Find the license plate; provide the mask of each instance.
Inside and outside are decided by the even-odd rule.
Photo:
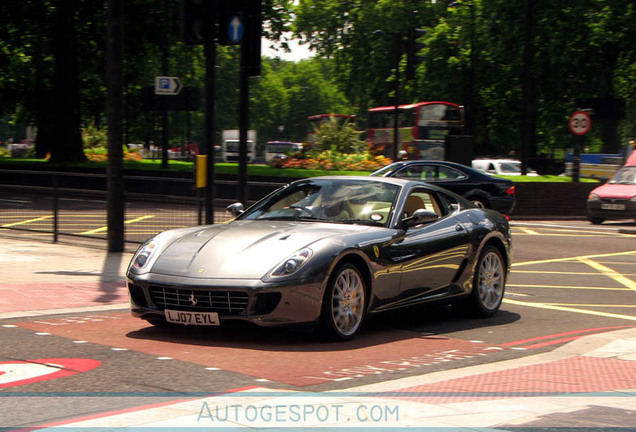
[[[203,325],[216,326],[220,325],[218,313],[214,312],[201,312],[181,311],[169,310],[165,309],[165,317],[167,322],[189,325]]]
[[[601,204],[601,208],[605,210],[625,210],[626,207],[625,204],[612,204],[604,203],[606,204]]]

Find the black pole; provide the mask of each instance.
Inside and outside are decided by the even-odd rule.
[[[109,252],[122,252],[124,248],[124,203],[122,129],[123,97],[123,0],[108,0],[107,59],[107,102],[108,136],[107,187],[107,236]]]
[[[238,201],[247,206],[248,197],[247,186],[247,143],[249,124],[248,112],[249,106],[249,75],[246,67],[247,59],[247,44],[242,42],[241,47],[240,72],[240,85],[239,108],[239,168]]]
[[[161,97],[162,121],[162,158],[161,169],[168,169],[168,157],[169,135],[169,124],[167,104],[166,96]],[[162,75],[167,76],[169,67],[168,64],[168,0],[163,0],[163,14],[162,57]]]
[[[476,64],[475,57],[475,33],[474,29],[475,25],[475,4],[470,4],[470,26],[470,32],[469,36],[470,40],[470,54],[469,58],[470,68],[468,84],[469,88],[468,93],[467,115],[468,119],[467,123],[468,127],[467,135],[475,136],[475,121],[474,117],[475,111],[474,107],[475,99],[474,81]]]
[[[214,96],[215,92],[215,68],[216,46],[214,37],[210,37],[205,43],[206,70],[205,85],[205,142],[204,149],[207,155],[206,164],[206,169],[207,175],[205,193],[205,206],[206,224],[214,224],[214,211],[215,205],[214,200],[216,192],[215,187],[215,104]]]
[[[394,115],[393,146],[392,157],[393,161],[397,161],[398,157],[399,133],[399,80],[399,70],[401,55],[400,44],[401,40],[401,36],[398,32],[395,36],[395,53],[396,57],[395,64],[395,76],[394,99]]]
[[[534,52],[533,39],[533,0],[526,0],[525,18],[524,25],[524,45],[523,60],[522,83],[522,117],[521,121],[522,125],[521,162],[521,169],[523,175],[527,174],[529,153],[532,145],[533,137],[533,120],[534,118],[532,110],[533,98],[532,94],[531,71]]]

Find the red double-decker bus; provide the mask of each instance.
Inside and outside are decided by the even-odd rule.
[[[398,149],[394,153],[394,132],[395,106],[376,107],[369,110],[367,134],[367,140],[375,152],[391,158],[395,154],[412,159],[444,159],[444,143],[448,135],[463,135],[465,131],[465,122],[464,107],[453,103],[441,101],[428,101],[399,106],[398,123]]]
[[[315,131],[320,128],[322,124],[329,121],[333,118],[339,122],[343,122],[347,121],[355,123],[357,118],[355,115],[337,114],[316,114],[308,117],[308,121],[307,142],[310,147],[315,141]]]

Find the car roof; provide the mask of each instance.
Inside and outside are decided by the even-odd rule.
[[[398,167],[402,167],[410,165],[416,165],[424,163],[429,164],[436,164],[448,166],[469,173],[476,176],[480,176],[486,178],[496,178],[484,173],[485,172],[480,171],[468,166],[454,162],[437,160],[409,160],[407,161],[400,161],[392,163],[391,165]]]
[[[474,161],[491,162],[504,162],[521,163],[521,161],[516,159],[502,158],[477,158],[479,159],[474,159]]]
[[[420,182],[415,182],[411,180],[404,179],[391,177],[374,177],[346,175],[341,175],[337,176],[323,176],[307,178],[298,180],[294,183],[303,181],[314,180],[358,180],[368,182],[378,182],[394,184],[401,186],[403,186],[409,183],[422,183]]]

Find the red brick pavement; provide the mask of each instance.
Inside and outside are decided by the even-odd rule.
[[[382,374],[389,376],[394,371],[413,369],[425,370],[441,363],[448,364],[472,357],[483,356],[503,349],[480,343],[439,336],[423,336],[419,333],[402,330],[391,330],[361,334],[354,340],[347,343],[328,343],[305,334],[274,333],[233,328],[155,328],[141,320],[131,317],[129,312],[112,312],[107,314],[101,313],[99,318],[75,316],[71,319],[47,317],[32,321],[21,322],[18,326],[38,332],[45,332],[68,338],[77,339],[119,348],[124,348],[161,357],[168,357],[201,365],[251,375],[257,378],[281,382],[296,386],[303,386],[338,381],[344,381],[357,377]]]
[[[481,400],[498,399],[503,397],[528,396],[556,393],[585,393],[632,389],[636,388],[636,362],[609,358],[584,357],[580,356],[535,365],[476,375],[401,389],[395,392],[406,394],[399,399],[406,399],[424,403],[431,403],[435,404]]]

